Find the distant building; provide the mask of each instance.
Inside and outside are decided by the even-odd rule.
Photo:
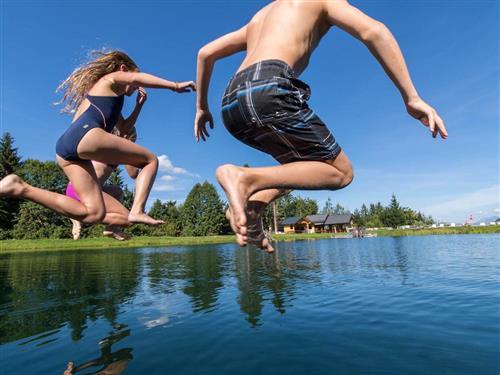
[[[339,214],[329,215],[325,222],[325,227],[326,231],[335,233],[340,232],[347,232],[353,225],[353,215],[349,212],[345,214]]]
[[[335,215],[320,214],[307,216],[302,218],[297,216],[285,218],[279,225],[279,230],[284,232],[285,234],[290,233],[321,233],[325,232],[330,233],[345,232],[353,226],[353,218],[351,213]]]

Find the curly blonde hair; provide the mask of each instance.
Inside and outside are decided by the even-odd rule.
[[[85,97],[87,93],[99,79],[108,74],[119,70],[120,66],[123,64],[130,70],[139,70],[136,64],[124,51],[114,50],[109,52],[97,51],[92,51],[90,55],[98,57],[88,62],[77,68],[57,87],[56,92],[63,91],[64,93],[62,99],[57,104],[67,103],[61,111],[62,113],[74,113]]]

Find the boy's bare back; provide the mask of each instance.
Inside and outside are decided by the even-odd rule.
[[[324,1],[276,0],[259,11],[246,26],[246,46],[247,54],[239,70],[243,69],[259,61],[274,59],[282,60],[289,64],[298,75],[306,68],[311,54],[322,38],[331,26],[326,15]]]

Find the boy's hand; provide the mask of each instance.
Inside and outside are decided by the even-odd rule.
[[[143,105],[147,99],[147,94],[146,90],[142,87],[138,87],[136,100],[136,104],[141,105]]]
[[[174,89],[172,89],[176,92],[181,93],[187,92],[196,91],[196,86],[195,82],[191,81],[187,81],[185,82],[177,82],[175,83],[176,85]]]
[[[209,123],[211,129],[214,129],[213,118],[209,110],[198,109],[196,113],[194,125],[194,134],[196,142],[198,142],[200,137],[205,141],[209,136],[208,132],[206,128],[206,123]]]
[[[446,139],[448,135],[443,121],[437,113],[435,109],[430,106],[421,99],[419,98],[409,100],[406,104],[407,112],[413,117],[421,122],[424,126],[428,127],[431,132],[434,139],[439,132],[441,138]]]

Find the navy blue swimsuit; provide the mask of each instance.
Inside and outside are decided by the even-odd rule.
[[[97,96],[87,95],[90,105],[70,126],[57,142],[56,147],[56,153],[65,160],[72,161],[78,161],[83,159],[78,157],[77,150],[78,145],[87,132],[94,128],[101,128],[110,133],[118,121],[120,116],[124,101],[124,96]]]

